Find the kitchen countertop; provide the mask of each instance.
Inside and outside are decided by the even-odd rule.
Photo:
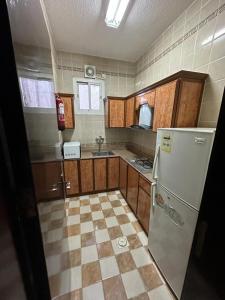
[[[118,156],[122,158],[123,159],[141,174],[143,177],[152,182],[154,182],[153,178],[152,177],[152,172],[150,171],[147,173],[143,173],[134,166],[135,165],[130,164],[130,160],[140,158],[140,155],[138,155],[126,149],[119,149],[121,150],[115,149],[110,150],[115,154],[113,155],[101,156],[95,157],[93,156],[92,151],[81,151],[81,159],[86,159],[101,158],[114,157]],[[38,163],[58,161],[62,161],[64,160],[62,156],[62,158],[56,158],[56,155],[47,153],[49,154],[44,155],[41,157],[35,159],[31,159],[32,163]]]

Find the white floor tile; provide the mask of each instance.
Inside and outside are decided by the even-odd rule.
[[[159,287],[150,291],[148,294],[150,299],[153,300],[173,300],[175,299],[171,294],[167,286],[165,285],[163,285]]]
[[[90,206],[88,205],[84,205],[86,206],[81,206],[80,209],[80,214],[88,213],[91,212]]]
[[[89,195],[83,195],[85,196],[80,196],[79,199],[82,200],[89,199]]]
[[[99,193],[98,196],[101,197],[109,195],[105,192],[101,193]]]
[[[110,201],[118,200],[118,199],[117,195],[109,195],[108,197]]]
[[[129,298],[137,296],[146,291],[145,290],[144,284],[142,280],[138,271],[136,270],[132,270],[134,271],[126,272],[128,273],[121,274],[122,279],[125,289],[128,298]]]
[[[130,251],[137,267],[139,267],[152,263],[152,259],[150,257],[149,253],[142,247],[138,248]]]
[[[142,230],[141,232],[137,233],[138,236],[143,246],[147,246],[148,244],[148,239],[146,235]]]
[[[63,235],[63,229],[61,228],[57,229],[56,229],[49,231],[48,230],[47,237],[47,243],[54,242],[62,239]]]
[[[53,255],[55,256],[50,256],[46,258],[46,262],[47,268],[48,276],[51,276],[56,274],[60,272],[61,270],[61,256],[59,255]]]
[[[95,197],[97,198],[90,198],[90,204],[93,204],[91,205],[95,204],[99,204],[100,203],[99,198]]]
[[[116,259],[113,255],[112,257],[110,257],[100,260],[100,265],[101,269],[102,279],[106,279],[117,275],[119,274],[119,270]]]
[[[81,272],[81,266],[80,266],[69,269],[68,269],[60,273],[60,295],[67,293],[76,289],[78,289],[82,287]]]
[[[109,228],[112,227],[120,225],[119,224],[116,217],[110,217],[105,219],[107,227]]]
[[[104,300],[105,298],[104,299],[103,287],[101,282],[94,284],[89,286],[85,288],[83,288],[83,300],[94,300],[92,299],[100,300]]]
[[[68,216],[67,219],[67,226],[71,225],[80,224],[80,215],[71,215],[73,216]]]
[[[115,215],[118,215],[125,214],[125,211],[123,207],[117,207],[113,208],[113,209],[115,213]]]
[[[110,240],[109,233],[108,235],[108,231],[107,229],[103,229],[101,230],[95,231],[96,241],[96,243],[100,243]]]
[[[119,239],[115,239],[110,242],[112,242],[112,246],[115,254],[118,254],[123,253],[127,251],[129,251],[129,247],[127,246],[128,247],[119,248],[118,245],[117,240]]]
[[[90,232],[94,231],[93,222],[91,221],[87,222],[85,222],[80,224],[80,226],[81,234]]]
[[[73,208],[80,207],[80,201],[78,200],[73,200],[75,201],[70,201],[69,204],[69,208]]]
[[[51,220],[54,220],[63,218],[65,213],[63,209],[63,211],[59,210],[59,211],[52,212],[51,215]]]
[[[127,212],[128,219],[129,217],[130,222],[135,222],[137,220],[135,216],[132,212],[128,213]]]
[[[98,260],[98,256],[97,249],[96,245],[94,245],[90,246],[81,248],[81,263],[84,264]]]
[[[80,235],[75,235],[77,236],[73,236],[63,239],[62,242],[62,252],[66,252],[81,248],[81,239]]]
[[[95,220],[104,219],[104,215],[103,215],[102,211],[94,211],[96,212],[92,212],[92,219]]]
[[[123,233],[123,235],[127,236],[133,234],[137,233],[136,232],[133,226],[129,223],[125,224],[124,224],[120,226]]]
[[[110,202],[103,202],[102,201],[101,206],[103,210],[108,209],[110,209],[112,207]]]

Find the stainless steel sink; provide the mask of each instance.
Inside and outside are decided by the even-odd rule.
[[[93,156],[107,156],[116,155],[111,151],[99,151],[101,152],[97,151],[96,152],[92,152]]]

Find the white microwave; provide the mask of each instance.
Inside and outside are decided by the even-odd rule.
[[[65,142],[63,145],[64,160],[65,159],[79,159],[81,155],[81,151],[80,142]]]

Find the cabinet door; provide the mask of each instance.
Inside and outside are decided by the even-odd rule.
[[[66,184],[66,195],[69,196],[74,195],[79,193],[79,188],[78,163],[76,160],[71,160],[66,161],[65,159],[64,164],[64,173]]]
[[[128,165],[127,164],[124,160],[120,158],[120,162],[119,171],[120,169],[119,175],[120,173],[119,180],[119,185],[120,191],[125,199],[126,199],[127,195],[127,169]]]
[[[126,105],[126,110],[125,108],[126,113],[126,117],[125,120],[126,124],[124,125],[127,127],[131,127],[129,126],[134,125],[134,121],[135,107],[135,98],[133,97],[131,98],[130,98],[125,101]]]
[[[125,125],[125,100],[114,99],[110,99],[109,106],[109,127],[124,127]]]
[[[138,109],[140,105],[144,103],[148,103],[150,105],[148,106],[154,107],[155,103],[155,90],[156,89],[152,90],[141,95],[136,96],[136,101],[135,105],[136,109]]]
[[[136,214],[137,208],[138,189],[139,174],[133,167],[129,166],[128,165],[128,170],[127,187],[127,201],[130,206],[135,214]]]
[[[81,192],[84,193],[91,192],[94,190],[93,173],[93,161],[92,159],[82,160],[84,159],[80,160],[80,172],[81,188]]]
[[[153,122],[153,131],[157,131],[158,128],[170,128],[173,124],[173,115],[174,109],[175,95],[176,89],[177,81],[178,80],[174,81],[156,88],[155,103],[154,115]]]
[[[59,94],[62,99],[64,103],[64,107],[65,125],[65,129],[70,129],[75,128],[74,113],[74,108],[73,95],[71,94]]]
[[[138,198],[137,213],[137,217],[146,232],[147,234],[149,230],[150,206],[151,200],[149,193],[148,195],[140,186],[139,189]]]
[[[62,168],[61,162],[47,162],[43,163],[33,163],[32,165],[32,169],[34,185],[36,197],[37,201],[43,201],[53,199],[63,199],[64,197],[63,185]]]
[[[106,158],[102,158],[100,159],[94,159],[94,177],[95,187],[95,191],[106,190],[107,185],[106,182],[106,162],[107,162]]]
[[[108,158],[108,189],[115,189],[119,187],[119,157],[114,157],[116,158]]]

